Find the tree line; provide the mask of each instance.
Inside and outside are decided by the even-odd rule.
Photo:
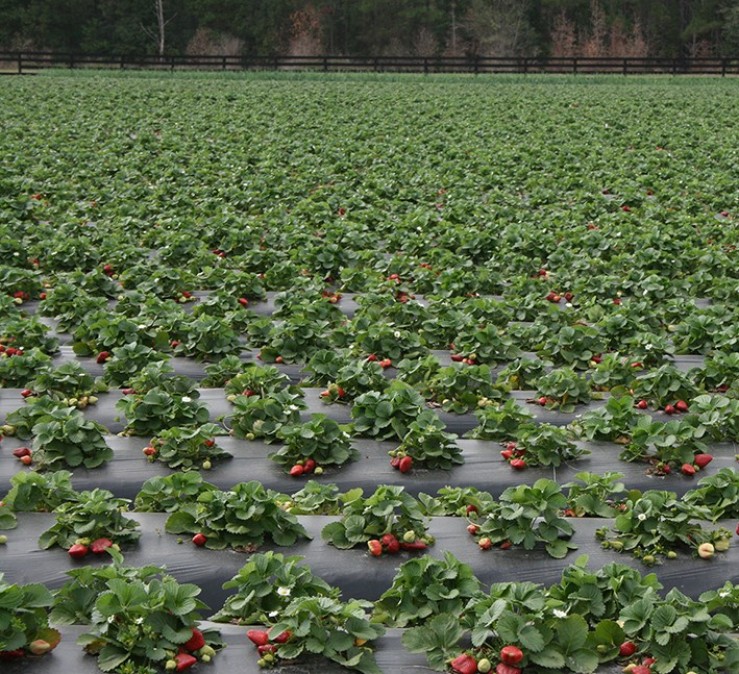
[[[43,50],[124,55],[133,54],[319,55],[458,56],[739,56],[739,0],[65,0],[0,0],[0,50]]]

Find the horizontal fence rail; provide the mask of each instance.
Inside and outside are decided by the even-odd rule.
[[[739,58],[695,58],[565,57],[530,58],[516,57],[420,57],[386,56],[350,57],[333,55],[313,56],[235,56],[231,55],[167,56],[102,55],[42,52],[0,52],[0,74],[29,74],[46,69],[96,69],[194,71],[277,71],[426,73],[511,74],[611,74],[634,75],[644,74],[709,75],[720,76],[739,75]]]

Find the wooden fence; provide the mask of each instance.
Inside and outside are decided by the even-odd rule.
[[[735,76],[739,74],[739,58],[595,58],[577,57],[555,58],[469,57],[400,57],[396,56],[350,57],[333,55],[315,56],[140,56],[122,55],[118,56],[43,52],[0,52],[0,72],[8,74],[30,74],[46,69],[105,69],[183,71],[293,71],[338,72],[443,73],[491,74],[496,73],[531,74],[601,74],[642,75],[649,74]]]

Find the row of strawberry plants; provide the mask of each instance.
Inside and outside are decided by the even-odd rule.
[[[739,643],[732,634],[737,606],[737,587],[728,582],[693,599],[674,588],[663,596],[663,587],[653,573],[644,576],[633,568],[613,562],[591,572],[585,556],[563,569],[560,580],[548,586],[531,582],[497,582],[485,589],[471,567],[448,552],[440,559],[424,556],[401,563],[388,589],[374,602],[342,598],[342,590],[312,573],[301,557],[268,552],[256,554],[223,586],[234,591],[210,620],[247,626],[240,639],[255,646],[260,668],[291,664],[313,654],[367,674],[380,673],[373,652],[388,627],[403,627],[402,644],[410,653],[424,653],[432,670],[460,673],[495,671],[499,673],[558,671],[587,674],[610,662],[651,669],[661,674],[696,667],[709,674],[732,671],[739,661]],[[2,635],[0,658],[7,661],[47,653],[57,646],[62,634],[48,624],[86,626],[77,641],[104,672],[151,672],[157,665],[183,672],[198,662],[210,663],[225,645],[218,623],[200,623],[205,606],[195,585],[179,583],[160,566],[128,567],[119,553],[111,549],[113,564],[68,571],[68,580],[52,594],[42,585],[17,586],[0,580],[3,611],[25,614],[26,621],[9,622]]]

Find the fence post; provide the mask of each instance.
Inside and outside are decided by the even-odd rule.
[[[326,55],[324,55],[323,60],[323,70],[324,72],[328,72],[328,60]]]
[[[623,61],[623,75],[626,76],[628,72],[628,63],[626,58],[624,58]]]
[[[578,72],[578,61],[577,57],[574,57],[573,60],[573,74],[577,74]]]
[[[477,75],[479,74],[479,55],[475,54],[474,59],[474,74]]]
[[[423,62],[424,74],[427,75],[428,75],[429,70],[428,65],[428,58],[424,57]]]
[[[724,77],[726,76],[727,64],[727,59],[722,57],[721,62],[721,76]]]
[[[528,59],[529,58],[525,57],[523,59],[523,73],[525,76],[528,72]]]
[[[21,75],[22,73],[22,54],[20,51],[17,56],[17,60],[18,74]]]
[[[69,67],[70,69],[74,69],[74,53],[70,54],[70,63]]]
[[[222,58],[222,70],[226,70],[227,57],[224,55]]]

